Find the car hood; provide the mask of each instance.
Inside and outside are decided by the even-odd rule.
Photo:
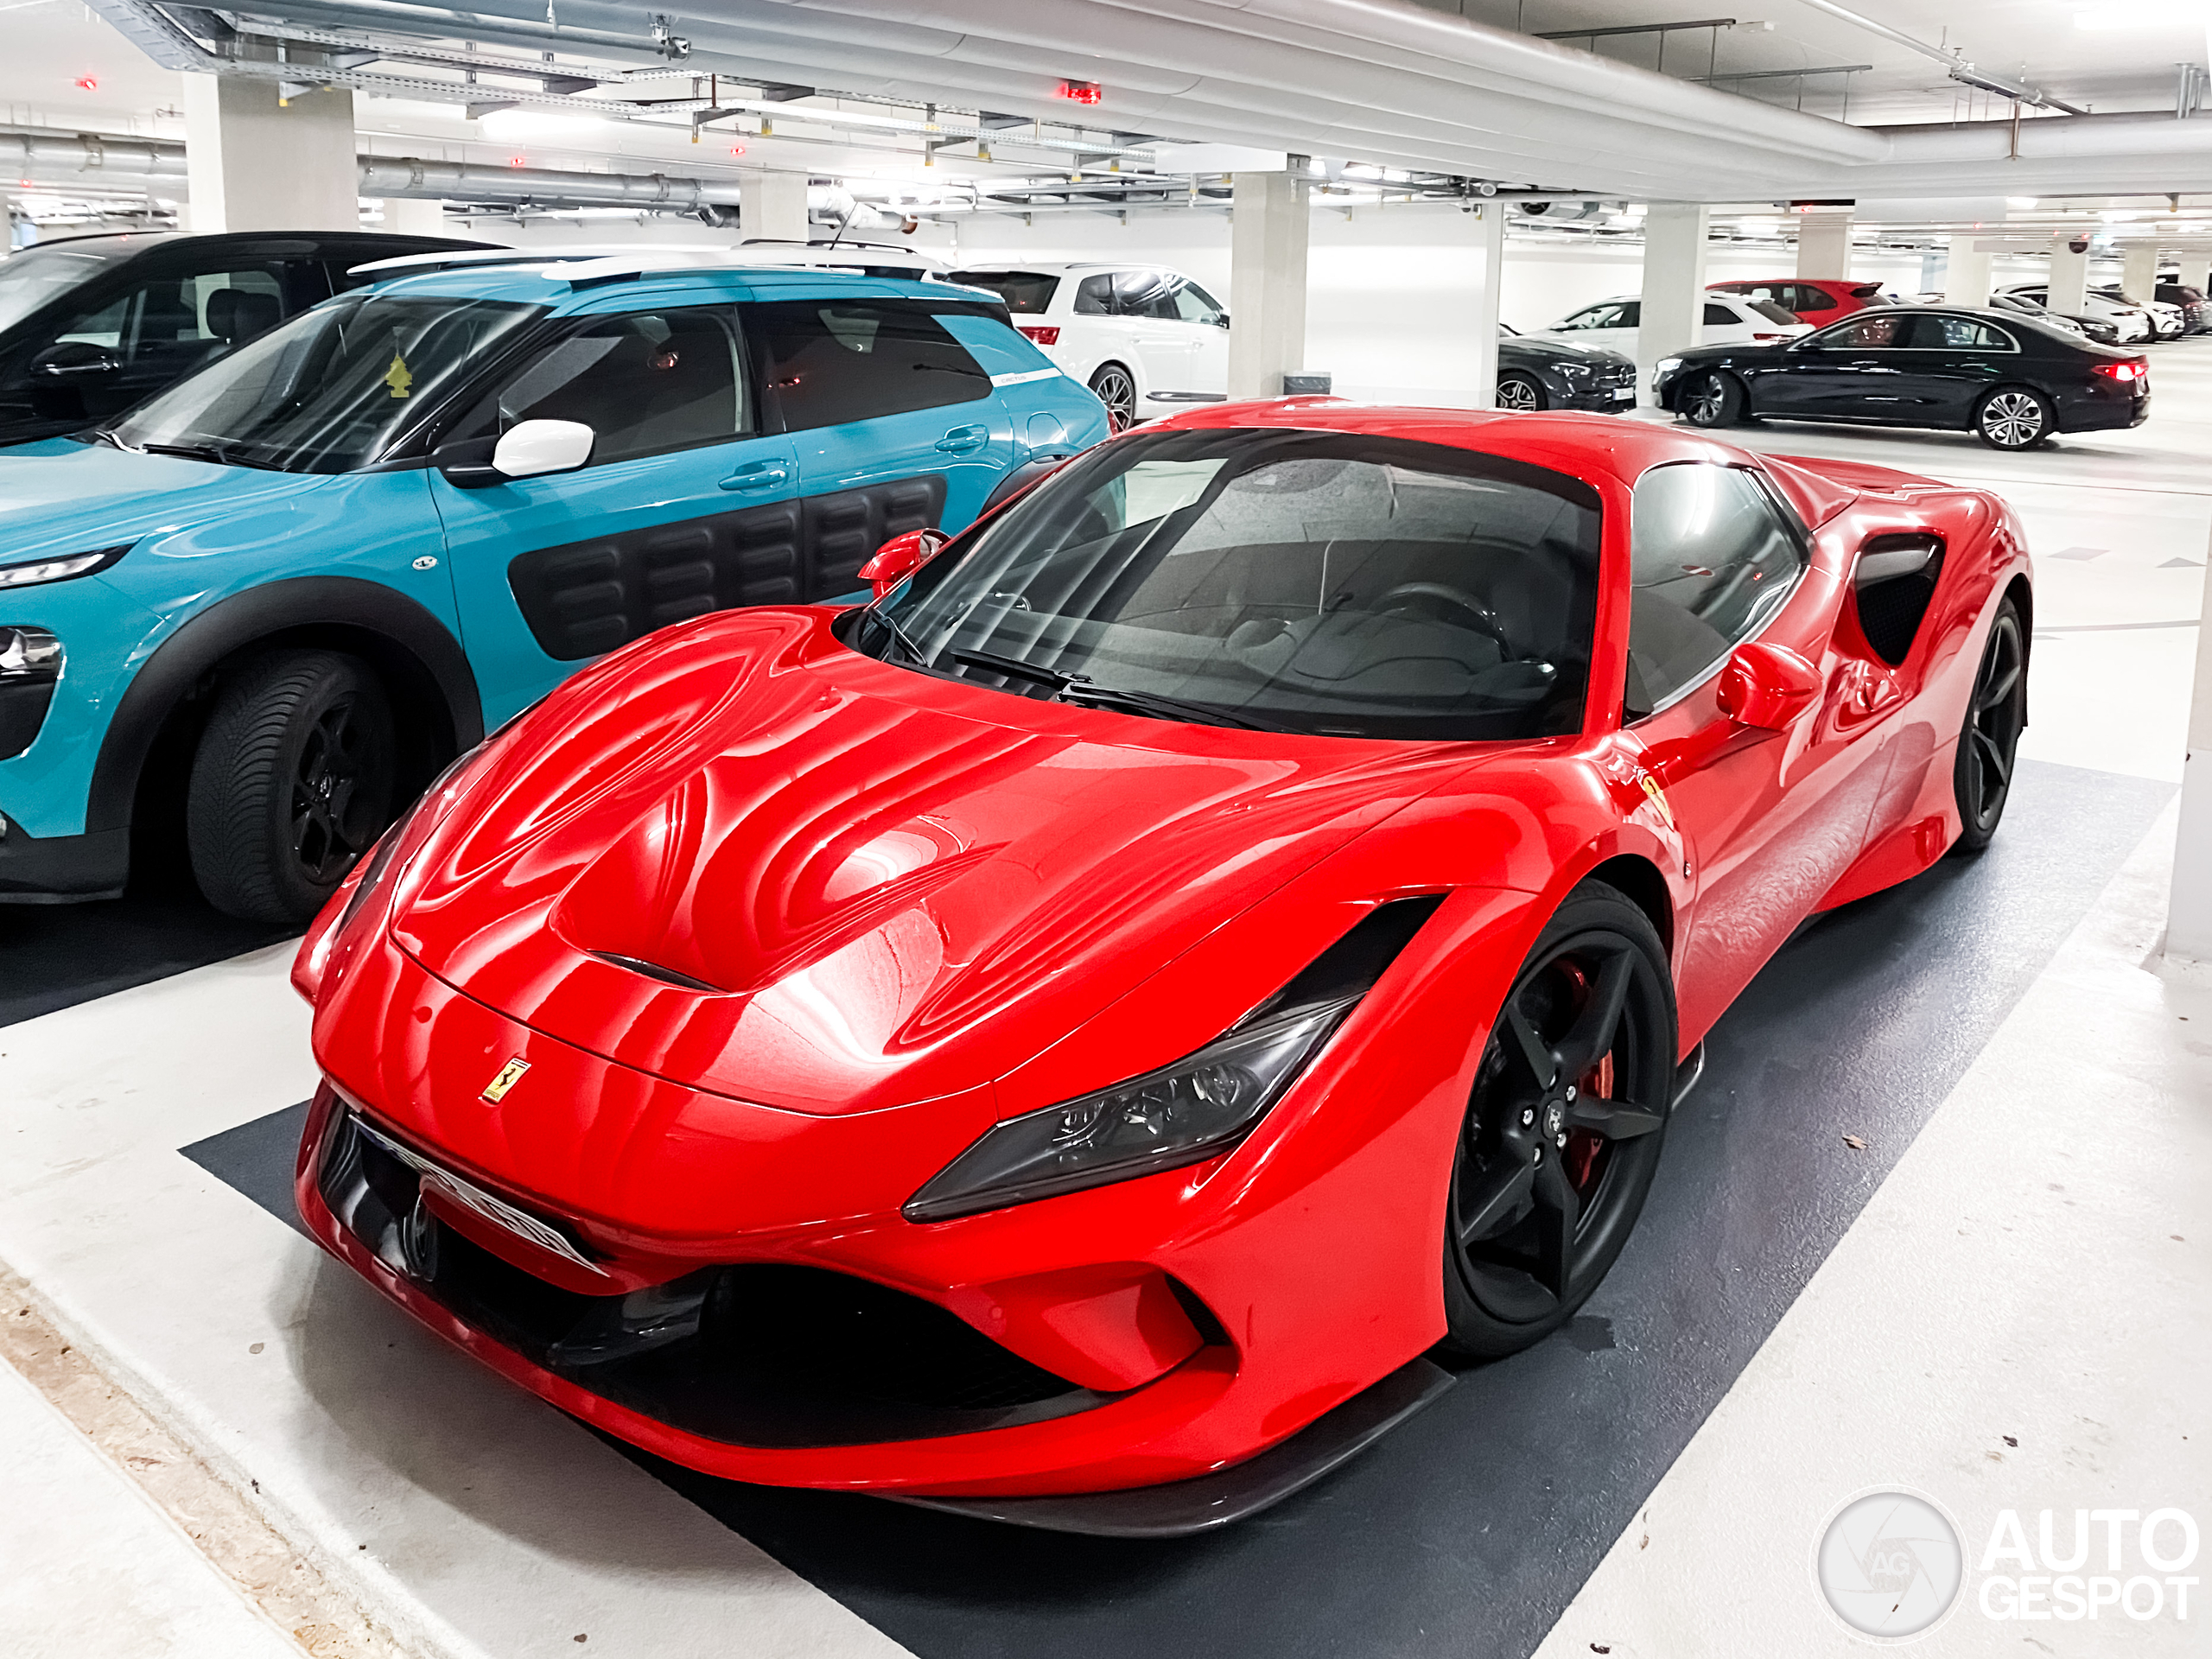
[[[1597,367],[1625,365],[1633,368],[1633,360],[1623,353],[1603,348],[1578,346],[1554,338],[1542,338],[1524,334],[1502,340],[1500,345],[1501,359],[1509,363],[1517,360],[1528,365],[1577,362]]]
[[[823,609],[760,609],[707,618],[607,659],[559,690],[490,755],[397,882],[392,935],[402,950],[454,988],[531,1027],[661,1077],[792,1111],[836,1116],[942,1097],[986,1084],[1040,1052],[1216,929],[1469,764],[1474,745],[1368,743],[1190,726],[1050,703],[880,663],[838,645]],[[1253,1004],[1295,972],[1261,950],[1253,956]]]
[[[232,512],[246,504],[314,486],[313,477],[136,453],[63,438],[0,449],[0,563],[15,563],[27,557],[129,543],[156,530],[171,530]]]

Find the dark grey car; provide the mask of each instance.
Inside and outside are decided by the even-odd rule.
[[[1627,410],[1635,408],[1637,372],[1633,360],[1618,352],[1523,336],[1501,324],[1500,362],[1497,395],[1497,408],[1524,410],[1563,410],[1602,411]]]

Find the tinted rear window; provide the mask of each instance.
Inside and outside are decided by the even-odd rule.
[[[1758,300],[1747,302],[1751,309],[1768,321],[1786,325],[1796,325],[1800,320],[1794,312],[1771,301]]]
[[[884,299],[827,299],[747,304],[743,308],[769,400],[785,432],[821,428],[985,398],[993,390],[989,376],[921,302]]]
[[[1061,281],[1057,276],[1038,273],[1014,271],[965,270],[950,273],[946,280],[960,284],[988,289],[1001,295],[1011,314],[1039,315],[1048,308]]]

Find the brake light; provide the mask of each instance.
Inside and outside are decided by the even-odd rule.
[[[1764,333],[1755,332],[1751,338],[1756,342],[1771,341],[1787,338],[1784,334],[1778,333]]]
[[[1035,344],[1043,346],[1057,345],[1061,331],[1060,326],[1016,324],[1018,331]]]
[[[2101,362],[2092,365],[2092,372],[2113,380],[2124,383],[2136,381],[2147,377],[2147,363],[2141,361],[2125,361],[2121,362]]]

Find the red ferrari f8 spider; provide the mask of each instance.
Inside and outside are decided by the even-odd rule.
[[[949,544],[905,537],[880,557],[873,604],[723,611],[667,627],[603,658],[454,766],[332,901],[297,959],[324,1077],[298,1163],[297,1202],[321,1243],[426,1324],[550,1402],[637,1446],[718,1477],[876,1494],[1074,1531],[1170,1534],[1246,1515],[1321,1474],[1449,1383],[1433,1356],[1497,1357],[1541,1338],[1590,1294],[1626,1243],[1706,1031],[1801,921],[1990,840],[2025,718],[2030,561],[1999,498],[1872,467],[1758,457],[1699,435],[1597,417],[1376,409],[1322,399],[1185,414],[1099,446]]]

